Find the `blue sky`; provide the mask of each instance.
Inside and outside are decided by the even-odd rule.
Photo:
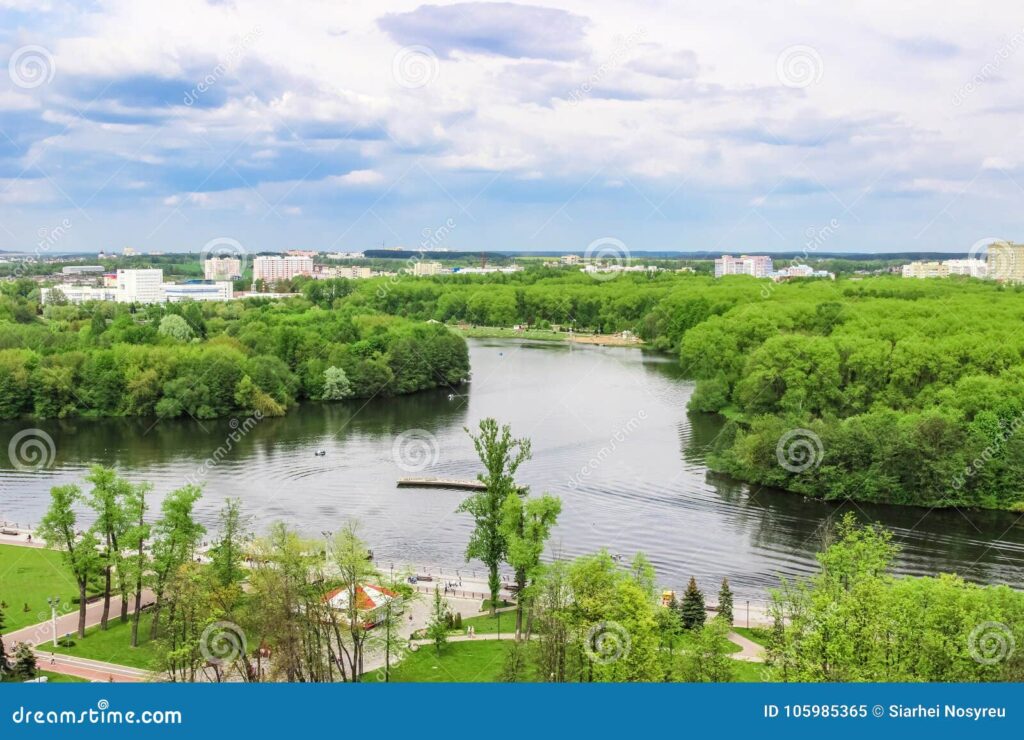
[[[553,4],[292,1],[286,18],[277,2],[0,0],[0,54],[9,64],[0,77],[0,250],[121,250],[198,251],[214,237],[234,238],[251,251],[286,249],[357,250],[383,245],[415,247],[447,223],[445,245],[455,249],[583,250],[596,239],[615,238],[632,250],[795,250],[826,230],[818,251],[966,250],[982,237],[1020,238],[1024,172],[1023,121],[1024,17],[1011,2],[989,2],[983,15],[969,4],[859,2],[856,10],[821,3],[569,2]]]

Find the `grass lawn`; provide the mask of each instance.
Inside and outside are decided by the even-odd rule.
[[[733,682],[763,682],[766,680],[764,676],[765,668],[764,664],[746,661],[735,660],[733,670]]]
[[[514,611],[500,612],[494,616],[484,615],[463,619],[463,627],[459,634],[465,634],[468,627],[474,626],[476,634],[495,634],[499,631],[503,634],[514,634],[516,615]]]
[[[424,645],[403,659],[401,663],[392,669],[391,678],[392,682],[494,682],[498,680],[503,669],[509,644],[504,641],[487,640],[476,642],[454,642],[446,645],[439,657],[432,645]]]
[[[766,628],[754,628],[734,627],[733,631],[742,636],[762,646],[766,646],[770,631]]]
[[[70,675],[51,672],[52,671],[37,670],[37,677],[46,677],[49,683],[79,683],[88,682],[88,679]],[[19,683],[22,681],[13,679],[13,677],[8,676],[0,679],[0,683]]]
[[[0,545],[0,602],[6,603],[4,632],[9,632],[50,619],[50,610],[46,598],[56,595],[61,598],[61,613],[74,612],[77,608],[71,600],[78,596],[78,588],[59,551],[10,545]]]
[[[112,615],[108,630],[104,632],[98,626],[87,629],[84,640],[73,637],[73,646],[53,648],[50,644],[40,645],[38,649],[41,654],[40,663],[45,662],[47,653],[51,651],[83,658],[103,661],[143,669],[154,669],[157,656],[154,643],[149,641],[149,628],[151,620],[151,613],[143,612],[140,623],[139,635],[140,639],[139,647],[135,648],[130,647],[131,621],[122,624],[118,616]]]
[[[515,606],[515,602],[504,599],[500,599],[497,604],[498,609]],[[480,612],[489,611],[491,607],[491,599],[487,598],[482,601],[480,609]]]

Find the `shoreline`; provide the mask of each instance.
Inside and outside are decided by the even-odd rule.
[[[534,329],[519,330],[502,327],[463,327],[448,325],[449,329],[465,338],[484,339],[490,338],[546,341],[555,343],[586,344],[600,346],[627,347],[642,349],[646,348],[647,344],[637,337],[624,337],[620,334],[583,334]]]

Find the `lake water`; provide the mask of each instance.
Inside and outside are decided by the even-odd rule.
[[[396,487],[397,478],[410,475],[473,478],[480,469],[464,426],[475,427],[480,419],[491,415],[533,441],[533,458],[521,467],[519,478],[534,491],[560,495],[564,508],[551,549],[569,557],[605,548],[628,559],[638,550],[648,554],[663,584],[681,588],[692,573],[709,592],[727,575],[739,597],[760,599],[779,577],[810,573],[826,520],[847,509],[890,526],[903,549],[898,567],[914,575],[953,570],[972,580],[1020,585],[1024,555],[1024,521],[1009,513],[945,511],[818,502],[797,495],[749,486],[707,471],[704,453],[722,426],[720,419],[685,411],[693,385],[680,377],[674,359],[627,349],[498,340],[470,340],[473,381],[454,393],[444,390],[391,399],[303,405],[283,418],[264,419],[243,435],[243,421],[74,420],[0,423],[0,442],[33,425],[51,435],[56,450],[49,468],[26,472],[13,468],[6,444],[0,445],[0,520],[34,523],[43,514],[51,485],[80,480],[91,463],[111,464],[132,480],[153,482],[157,497],[191,479],[203,480],[206,492],[198,514],[210,526],[225,497],[240,497],[258,526],[280,518],[316,537],[355,517],[379,560],[448,568],[460,567],[471,521],[455,510],[464,492]],[[219,448],[229,448],[218,463],[198,467]],[[224,444],[233,428],[240,441]]]

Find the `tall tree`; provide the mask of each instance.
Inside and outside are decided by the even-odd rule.
[[[247,521],[242,512],[240,499],[228,498],[219,514],[219,535],[211,551],[211,568],[220,585],[225,587],[237,585],[245,577],[242,566],[243,544],[247,534]]]
[[[148,509],[146,497],[152,486],[147,483],[132,485],[126,492],[123,505],[125,517],[128,526],[122,538],[126,552],[131,554],[125,556],[123,563],[126,582],[131,583],[134,591],[134,609],[131,630],[131,647],[138,647],[138,633],[141,617],[142,597],[144,584],[149,564],[145,549],[151,533],[151,526],[144,520]]]
[[[723,578],[718,597],[719,601],[718,615],[722,617],[728,625],[732,625],[734,620],[733,606],[733,594],[729,585],[728,578]]]
[[[100,628],[105,631],[108,625],[112,587],[112,574],[116,570],[123,586],[123,573],[120,567],[122,554],[120,548],[119,539],[126,527],[125,517],[121,499],[130,487],[127,481],[120,479],[114,469],[94,464],[85,479],[93,485],[87,503],[95,513],[96,517],[93,528],[103,545],[103,564],[104,582],[103,605]],[[122,616],[126,618],[127,612],[127,603],[122,603]]]
[[[695,578],[691,577],[680,606],[680,613],[685,630],[703,627],[706,619],[705,600],[703,593],[698,587]]]
[[[505,500],[502,511],[501,532],[506,541],[508,563],[514,568],[517,590],[516,624],[515,633],[518,640],[523,633],[524,606],[533,599],[532,585],[539,574],[544,547],[561,511],[561,499],[549,495],[525,499],[513,492]]]
[[[531,456],[530,440],[513,438],[509,425],[500,426],[494,418],[486,418],[479,423],[479,434],[474,434],[466,428],[486,472],[478,475],[478,479],[486,486],[485,490],[468,497],[459,507],[459,511],[468,513],[473,517],[475,526],[466,549],[466,559],[479,558],[487,566],[491,613],[495,613],[501,583],[498,570],[507,552],[507,542],[502,529],[502,507],[509,495],[521,493],[513,478],[521,464]]]
[[[79,638],[85,638],[86,616],[89,580],[98,573],[101,566],[101,559],[98,550],[99,543],[92,531],[87,531],[79,538],[76,533],[77,519],[74,507],[84,499],[81,489],[72,483],[51,488],[51,503],[38,528],[38,533],[50,547],[63,550],[64,560],[71,570],[79,590],[79,609],[78,632]]]
[[[7,656],[5,646],[3,640],[3,632],[5,625],[4,604],[0,601],[0,680],[2,680],[2,675],[7,671]]]
[[[205,528],[194,519],[194,506],[201,496],[201,488],[190,484],[169,493],[161,505],[162,517],[154,524],[153,561],[153,587],[156,599],[151,626],[151,638],[159,635],[159,623],[167,584],[181,566],[191,560]]]
[[[357,522],[349,521],[336,535],[332,544],[331,556],[339,574],[346,596],[343,614],[350,649],[345,652],[349,665],[349,674],[353,682],[358,682],[363,672],[364,648],[368,633],[368,625],[369,615],[364,600],[360,597],[366,585],[377,576],[368,548],[359,536]]]
[[[434,644],[437,655],[440,655],[447,641],[450,619],[448,607],[441,594],[439,587],[435,585],[430,619],[425,631],[426,635]]]

